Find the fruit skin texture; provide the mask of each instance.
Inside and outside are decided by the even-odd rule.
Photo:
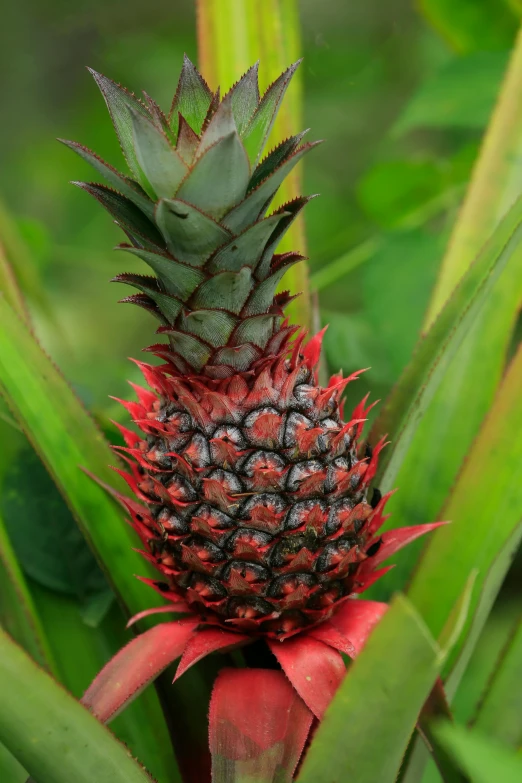
[[[325,389],[316,383],[321,334],[302,347],[302,334],[251,372],[210,384],[180,376],[173,366],[141,366],[156,394],[138,389],[139,403],[125,403],[145,439],[122,427],[127,446],[121,451],[135,461],[131,473],[120,471],[140,500],[146,503],[150,512],[132,509],[133,521],[145,545],[144,555],[165,575],[155,588],[171,599],[182,600],[207,624],[218,624],[230,630],[283,638],[329,617],[339,601],[365,587],[379,549],[375,534],[382,521],[382,502],[374,509],[367,501],[367,488],[375,473],[378,453],[383,443],[361,459],[357,450],[365,413],[363,400],[348,423],[343,423],[338,400],[349,379],[333,376]]]

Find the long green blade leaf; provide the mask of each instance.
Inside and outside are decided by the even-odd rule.
[[[451,360],[474,324],[496,282],[502,274],[508,274],[511,270],[520,268],[522,253],[520,242],[522,238],[522,199],[514,205],[474,263],[426,336],[420,343],[412,361],[404,373],[383,412],[374,427],[375,433],[396,432],[393,450],[381,469],[381,487],[385,492],[393,487],[403,461],[417,429],[438,387]]]
[[[448,662],[450,669],[465,646],[474,620],[483,603],[487,608],[481,612],[483,623],[501,584],[522,533],[522,484],[515,479],[522,456],[522,399],[520,395],[522,380],[522,350],[519,350],[511,365],[487,420],[478,437],[443,514],[453,523],[436,532],[430,542],[409,590],[409,597],[422,615],[435,638],[439,636],[473,569],[477,569],[478,574],[467,627]]]
[[[3,695],[0,704],[0,740],[39,783],[120,783],[150,783],[151,778],[132,758],[129,752],[102,725],[34,663],[4,632],[0,630],[0,687]]]
[[[468,775],[473,783],[519,783],[522,778],[522,760],[520,756],[496,743],[489,740],[486,736],[479,732],[470,732],[461,727],[446,722],[436,727],[435,731],[441,743],[460,769]]]
[[[149,567],[132,548],[136,543],[136,539],[111,500],[80,468],[87,468],[107,483],[117,484],[115,474],[108,466],[114,462],[114,457],[102,436],[67,384],[31,334],[15,314],[4,299],[0,297],[0,390],[5,397],[14,415],[26,432],[64,496],[85,536],[92,546],[115,589],[130,612],[137,612],[147,608],[157,602],[149,589],[135,578],[134,574],[151,574]]]
[[[13,637],[41,666],[54,672],[54,665],[50,648],[24,577],[18,564],[0,516],[0,623]]]
[[[515,748],[519,747],[522,743],[522,616],[519,623],[504,649],[488,687],[486,694],[473,721],[474,726],[492,738],[510,745]]]
[[[353,781],[359,783],[393,783],[396,779],[402,759],[420,711],[434,684],[440,663],[440,651],[411,605],[403,596],[397,596],[386,614],[370,637],[363,651],[350,668],[315,735],[298,778],[298,783],[316,783],[320,781]]]

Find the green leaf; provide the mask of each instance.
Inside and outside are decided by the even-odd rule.
[[[128,245],[121,245],[118,249],[124,250],[137,256],[147,263],[161,280],[164,285],[167,292],[180,298],[185,301],[190,295],[205,278],[203,273],[185,264],[180,264],[169,256],[150,252],[140,248],[136,248]]]
[[[303,156],[311,149],[316,146],[319,142],[307,144],[299,148],[266,179],[254,190],[249,193],[246,198],[228,213],[222,221],[226,228],[235,233],[239,233],[256,221],[266,210],[280,185]]]
[[[250,177],[250,167],[245,150],[236,130],[218,140],[199,157],[197,157],[189,174],[176,195],[217,220],[244,198]]]
[[[131,117],[129,107],[131,107],[142,116],[149,119],[151,115],[144,105],[130,92],[103,75],[91,69],[88,69],[95,80],[105,100],[108,109],[125,158],[131,171],[141,184],[145,184],[134,147]]]
[[[91,544],[107,573],[110,581],[131,614],[153,606],[157,601],[149,589],[135,578],[134,574],[151,574],[152,570],[132,548],[137,544],[134,535],[113,503],[99,486],[81,470],[87,468],[104,481],[115,486],[120,486],[116,476],[108,466],[114,462],[114,457],[99,431],[50,360],[43,352],[32,335],[19,320],[4,300],[0,299],[0,388],[14,415],[26,432],[66,500],[84,535]]]
[[[456,0],[419,0],[420,10],[437,31],[447,40],[454,49],[463,52],[478,50],[493,50],[509,47],[517,31],[518,20],[514,12],[504,0]]]
[[[448,723],[438,724],[434,729],[441,743],[460,769],[468,775],[473,783],[519,783],[522,778],[522,760],[519,755],[497,743],[490,741],[487,736],[477,731],[470,732],[462,727]]]
[[[0,510],[19,562],[26,573],[42,585],[54,590],[74,595],[83,601],[89,594],[107,591],[108,586],[105,577],[84,539],[63,499],[52,480],[33,450],[26,445],[11,463],[3,478],[0,500]]]
[[[59,139],[63,144],[74,151],[82,158],[91,165],[100,173],[109,184],[136,205],[148,218],[152,218],[153,214],[154,204],[151,200],[138,184],[121,174],[91,151],[85,147],[75,142]]]
[[[168,198],[174,196],[182,180],[189,171],[188,167],[171,145],[164,133],[154,126],[152,122],[137,111],[130,109],[134,144],[137,159],[142,170],[158,196]]]
[[[214,250],[231,239],[232,234],[211,218],[195,207],[181,200],[167,199],[161,199],[156,208],[156,222],[162,233],[170,251],[175,257],[192,266],[202,266]]]
[[[129,752],[91,714],[63,690],[0,630],[0,686],[3,694],[0,706],[0,740],[39,783],[91,783],[95,780],[99,783],[150,783],[151,778],[132,758]]]
[[[253,165],[257,163],[265,145],[290,82],[301,61],[297,61],[288,68],[272,83],[263,96],[258,107],[244,133],[242,137],[250,160]]]
[[[316,783],[320,780],[337,781],[352,780],[358,783],[394,783],[405,751],[422,707],[434,684],[440,663],[440,650],[428,633],[421,619],[407,600],[400,595],[393,600],[390,608],[371,635],[363,651],[351,666],[319,726],[308,751],[298,778],[298,783]]]
[[[195,133],[199,134],[212,100],[212,92],[189,58],[185,53],[182,69],[170,112],[170,124],[173,131],[177,135],[179,116],[180,112]]]
[[[478,711],[473,721],[473,725],[490,737],[516,748],[522,744],[522,690],[520,686],[522,681],[522,616],[503,650]]]
[[[422,228],[393,233],[386,238],[383,245],[361,271],[361,291],[365,317],[370,329],[378,338],[391,370],[393,380],[398,378],[410,359],[422,326],[423,317],[429,300],[429,294],[434,284],[445,237],[441,232],[434,234]]]
[[[522,404],[520,396],[522,377],[522,351],[519,350],[500,389],[497,398],[466,462],[442,515],[453,523],[434,533],[408,592],[410,598],[422,615],[434,636],[438,638],[473,569],[479,570],[466,629],[447,662],[446,671],[453,670],[450,694],[454,691],[504,578],[522,534],[522,488],[519,481],[513,480],[522,456]],[[444,571],[445,579],[439,578]]]
[[[26,783],[28,775],[26,770],[19,763],[11,753],[0,743],[0,780],[5,781],[5,783]]]
[[[79,699],[109,659],[133,638],[132,633],[125,629],[125,619],[119,606],[114,602],[100,624],[96,628],[86,625],[82,616],[82,608],[76,599],[52,592],[29,580],[29,584],[41,622],[48,631],[48,637],[60,681],[75,698]],[[135,757],[141,760],[160,783],[178,783],[180,778],[173,752],[167,727],[155,688],[149,688],[136,699],[111,725],[111,729],[121,741],[125,743]],[[173,689],[170,680],[168,689]]]
[[[102,185],[92,183],[72,182],[76,185],[94,197],[115,219],[122,228],[142,239],[154,249],[165,247],[161,236],[156,227],[133,202],[113,190]]]
[[[55,673],[55,667],[48,641],[37,613],[29,590],[4,527],[3,519],[0,514],[0,624],[32,657],[36,662]]]
[[[228,310],[233,313],[239,314],[253,287],[253,279],[251,269],[243,266],[238,272],[221,272],[202,284],[198,289],[194,298],[193,307],[196,309],[219,308],[220,304],[226,301]]]
[[[509,51],[478,51],[463,57],[456,58],[447,63],[429,79],[422,83],[419,89],[410,100],[394,125],[393,130],[394,135],[401,135],[414,129],[426,127],[457,128],[456,127],[477,129],[481,130],[486,127],[497,98],[498,92],[509,60]]]
[[[419,344],[411,362],[403,374],[383,412],[374,426],[374,433],[395,432],[393,449],[388,453],[388,459],[381,459],[380,481],[383,491],[387,491],[393,487],[419,425],[444,376],[450,361],[475,323],[496,283],[502,275],[519,274],[522,249],[520,245],[522,214],[522,199],[514,205],[472,266],[430,330]],[[422,486],[423,493],[428,489]]]

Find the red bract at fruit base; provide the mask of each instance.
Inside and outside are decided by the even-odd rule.
[[[274,741],[292,712],[294,725],[294,764],[299,759],[314,717],[320,720],[346,671],[342,653],[355,658],[387,605],[360,599],[358,595],[389,569],[381,564],[406,544],[435,527],[435,523],[380,533],[387,496],[368,494],[384,439],[371,448],[359,443],[370,406],[365,398],[345,421],[341,399],[344,388],[360,374],[333,376],[325,387],[318,382],[322,332],[309,340],[303,330],[285,320],[284,309],[293,296],[275,291],[285,272],[302,258],[297,252],[276,254],[277,244],[310,197],[299,197],[265,216],[282,180],[316,143],[303,143],[303,133],[287,139],[261,159],[266,140],[297,64],[290,66],[260,98],[255,64],[224,97],[212,92],[187,57],[168,118],[148,95],[143,102],[101,74],[92,73],[105,99],[132,176],[127,178],[77,143],[64,142],[94,166],[110,185],[78,183],[110,212],[129,240],[118,248],[142,259],[155,275],[121,274],[114,278],[139,290],[123,300],[147,309],[161,323],[157,331],[168,340],[146,349],[163,361],[157,366],[137,362],[149,389],[135,387],[137,402],[123,402],[139,432],[120,427],[126,446],[117,448],[129,470],[119,470],[137,499],[117,494],[143,544],[143,556],[161,572],[157,580],[145,580],[170,603],[134,617],[162,611],[180,613],[181,619],[159,624],[138,636],[109,662],[87,691],[82,702],[106,722],[168,665],[180,657],[176,678],[208,654],[256,644],[270,648],[279,669],[226,669],[217,680],[210,710],[210,740],[214,743],[217,721],[229,721],[230,731],[248,735],[252,748],[244,746],[237,753],[261,752]],[[269,732],[262,720],[266,693],[270,693],[272,720]],[[234,701],[248,703],[244,710],[229,710]],[[238,714],[244,715],[244,725],[234,725]]]

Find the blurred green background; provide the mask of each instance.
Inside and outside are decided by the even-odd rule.
[[[313,138],[327,139],[307,160],[303,191],[322,195],[307,208],[306,219],[311,269],[319,291],[322,320],[330,323],[326,346],[331,369],[372,367],[357,386],[357,398],[371,388],[374,397],[384,397],[402,369],[416,341],[445,244],[485,127],[517,28],[516,4],[501,0],[472,3],[480,13],[452,20],[451,4],[424,2],[424,13],[410,0],[301,0],[306,122]],[[57,0],[23,0],[5,7],[0,46],[4,121],[0,125],[0,197],[15,220],[15,226],[37,259],[37,275],[25,269],[22,248],[14,260],[30,292],[39,337],[88,405],[113,413],[108,394],[125,394],[125,379],[135,372],[125,357],[137,354],[152,339],[153,323],[145,313],[115,304],[126,292],[106,282],[119,271],[132,271],[132,263],[110,250],[122,238],[95,202],[67,182],[92,177],[89,167],[54,140],[58,137],[81,141],[121,169],[123,161],[103,102],[84,65],[89,65],[137,91],[144,89],[167,107],[175,88],[183,51],[196,58],[194,1],[81,0],[73,4]],[[433,6],[443,7],[443,21],[433,25]],[[344,261],[328,266],[348,253]]]
[[[306,159],[303,192],[322,194],[305,210],[312,285],[317,290],[322,322],[331,324],[326,337],[326,355],[331,371],[371,368],[348,392],[353,403],[371,389],[373,399],[386,397],[407,362],[420,332],[437,272],[496,97],[520,21],[521,0],[301,0],[305,127],[311,127],[311,138],[327,140]],[[60,137],[81,142],[123,171],[124,163],[102,98],[84,66],[89,65],[138,92],[143,89],[169,108],[184,52],[197,59],[194,0],[109,0],[75,0],[20,0],[3,8],[0,42],[3,121],[0,125],[0,234],[30,304],[37,335],[86,404],[104,421],[127,416],[108,396],[128,396],[126,378],[137,379],[137,369],[127,360],[153,341],[154,321],[139,309],[115,304],[128,291],[107,283],[117,272],[141,270],[138,263],[111,250],[123,238],[94,200],[67,182],[92,178],[92,169],[55,140]],[[511,631],[520,605],[520,581],[514,571],[481,639],[457,700],[456,715],[463,721],[488,676],[488,666]],[[53,485],[35,458],[25,455],[24,469],[7,477],[20,495],[34,499],[34,514],[43,514],[41,528],[59,516],[48,503]],[[21,448],[22,436],[0,421],[0,438],[4,455]],[[4,515],[18,520],[19,510],[3,505]],[[38,579],[24,558],[25,571]],[[63,525],[71,524],[66,510]]]

